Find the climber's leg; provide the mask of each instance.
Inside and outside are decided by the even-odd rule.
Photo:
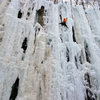
[[[60,22],[62,23],[58,23],[61,24],[63,27],[64,23],[64,22]]]
[[[69,27],[65,24],[65,25],[67,28]]]

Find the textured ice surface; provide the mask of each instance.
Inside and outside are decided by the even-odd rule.
[[[99,7],[97,3],[93,5],[82,5],[82,2],[79,0],[77,4],[76,1],[70,0],[66,2],[62,2],[55,0],[55,4],[50,0],[0,0],[0,100],[59,100],[100,100],[100,58],[100,12]],[[67,23],[68,28],[59,24],[62,20],[67,17],[68,19]],[[17,78],[19,78],[19,83],[17,82]]]

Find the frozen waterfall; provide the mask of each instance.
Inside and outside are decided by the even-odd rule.
[[[100,11],[98,2],[95,2],[91,5],[86,5],[84,0],[68,0],[64,1],[56,0],[0,0],[0,100],[100,100],[100,41]],[[64,18],[68,18],[67,24],[68,28],[59,24]]]

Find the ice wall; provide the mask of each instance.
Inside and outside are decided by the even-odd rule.
[[[96,3],[87,6],[83,1],[83,3],[79,0],[77,1],[69,0],[65,2],[60,2],[57,0],[0,0],[0,100],[100,100],[100,77],[99,79],[100,73],[100,32],[100,12],[98,4]],[[67,23],[68,28],[59,24],[62,20],[67,17],[68,19]]]

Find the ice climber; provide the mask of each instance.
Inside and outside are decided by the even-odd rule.
[[[66,23],[68,20],[68,18],[64,18],[62,22],[60,24],[67,27],[67,29],[68,27],[66,24]]]

